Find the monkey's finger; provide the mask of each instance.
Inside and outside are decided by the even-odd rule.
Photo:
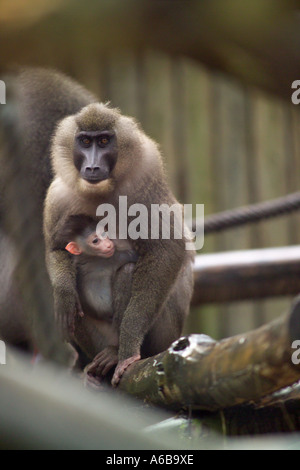
[[[97,371],[97,375],[105,375],[107,374],[103,371],[106,369],[107,365],[110,360],[110,357],[107,355],[105,355],[101,361],[99,359],[98,364],[96,370]]]
[[[79,317],[83,318],[84,317],[84,313],[80,305],[78,307],[77,305],[76,313]]]
[[[95,369],[97,377],[98,376],[105,376],[109,371],[109,370],[117,364],[117,357],[111,356],[111,354],[106,354],[101,361],[98,361],[98,365]]]
[[[112,357],[117,358],[117,352],[114,351],[116,351],[115,348],[110,347],[106,347],[99,353],[95,356],[92,362],[92,363],[96,363],[100,361],[106,360]]]
[[[113,387],[116,387],[120,380],[125,370],[133,363],[141,359],[141,358],[140,354],[135,354],[135,355],[128,358],[122,361],[119,361],[112,379],[112,383]]]
[[[99,361],[95,361],[94,359],[94,361],[86,366],[84,370],[85,372],[86,373],[94,375],[98,375],[98,369],[100,365],[101,365]]]
[[[78,316],[82,318],[84,317],[84,313],[80,302],[78,298],[77,297],[76,304],[76,312]]]
[[[94,363],[98,363],[99,361],[100,360],[105,357],[106,357],[106,353],[105,348],[104,350],[97,354],[94,358],[92,362],[92,364]]]
[[[105,359],[105,357],[99,357],[101,358],[96,358],[88,365],[86,369],[89,371],[95,372],[99,366]]]
[[[112,359],[113,360],[109,361],[103,369],[102,371],[102,375],[105,376],[111,369],[111,368],[115,366],[117,362],[116,361]]]
[[[117,386],[120,381],[122,374],[121,374],[116,370],[113,376],[112,381],[111,383],[113,387],[117,387]]]

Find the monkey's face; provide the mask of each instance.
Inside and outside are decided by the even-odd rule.
[[[103,238],[98,236],[95,232],[88,236],[86,240],[86,244],[89,248],[88,253],[94,256],[98,256],[104,258],[109,258],[113,256],[115,251],[115,247],[114,242],[107,237]]]
[[[82,131],[77,133],[75,137],[74,152],[74,164],[80,174],[81,178],[90,184],[94,185],[110,178],[117,161],[118,154],[117,147],[117,139],[113,130],[104,130],[102,131]]]

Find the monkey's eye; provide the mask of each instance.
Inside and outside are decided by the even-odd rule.
[[[99,242],[99,238],[97,237],[95,237],[92,241],[93,244],[97,244]]]
[[[82,145],[87,147],[88,146],[91,144],[91,140],[90,138],[86,136],[82,136],[80,139],[80,142]]]
[[[109,142],[109,138],[106,136],[102,136],[104,137],[100,137],[98,143],[103,146],[104,144],[104,146],[108,144]]]

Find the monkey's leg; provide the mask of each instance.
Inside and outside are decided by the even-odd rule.
[[[118,365],[115,371],[112,383],[114,386],[117,385],[123,373],[129,365],[141,358],[149,357],[159,353],[167,349],[174,341],[180,337],[186,316],[188,315],[193,289],[193,271],[192,262],[189,257],[182,267],[176,280],[171,290],[158,315],[154,319],[147,334],[145,336],[141,348],[141,356],[137,354],[130,357],[121,362],[120,366]]]
[[[140,359],[141,349],[142,344],[146,335],[159,314],[168,296],[185,261],[185,248],[183,240],[151,240],[145,247],[145,252],[140,256],[133,274],[131,293],[131,298],[122,319],[120,330],[119,362],[116,368],[112,382],[113,386],[117,385],[122,375],[128,366],[134,362]]]
[[[174,285],[159,315],[153,324],[148,333],[145,337],[141,349],[143,358],[155,355],[165,350],[176,340],[180,337],[184,324],[184,322],[189,312],[191,298],[193,293],[193,268],[192,263],[188,261],[184,267],[182,268]]]
[[[126,310],[130,300],[131,296],[131,291],[133,276],[136,265],[135,263],[128,263],[121,267],[116,274],[113,290],[114,324],[115,323],[119,331],[123,318],[124,313]],[[140,354],[135,354],[122,361],[121,365],[117,359],[118,366],[116,370],[114,376],[112,384],[115,386],[119,381],[123,373],[132,363],[137,361],[142,358]]]

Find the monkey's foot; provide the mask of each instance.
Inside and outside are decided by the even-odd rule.
[[[123,374],[128,367],[133,363],[141,359],[141,356],[138,354],[135,355],[130,357],[122,361],[119,361],[115,371],[111,382],[113,387],[117,386]]]
[[[96,377],[101,380],[101,377],[105,376],[109,371],[109,370],[117,364],[118,360],[118,348],[114,346],[108,346],[99,353],[93,360],[90,364],[85,367],[85,372],[90,375]]]

